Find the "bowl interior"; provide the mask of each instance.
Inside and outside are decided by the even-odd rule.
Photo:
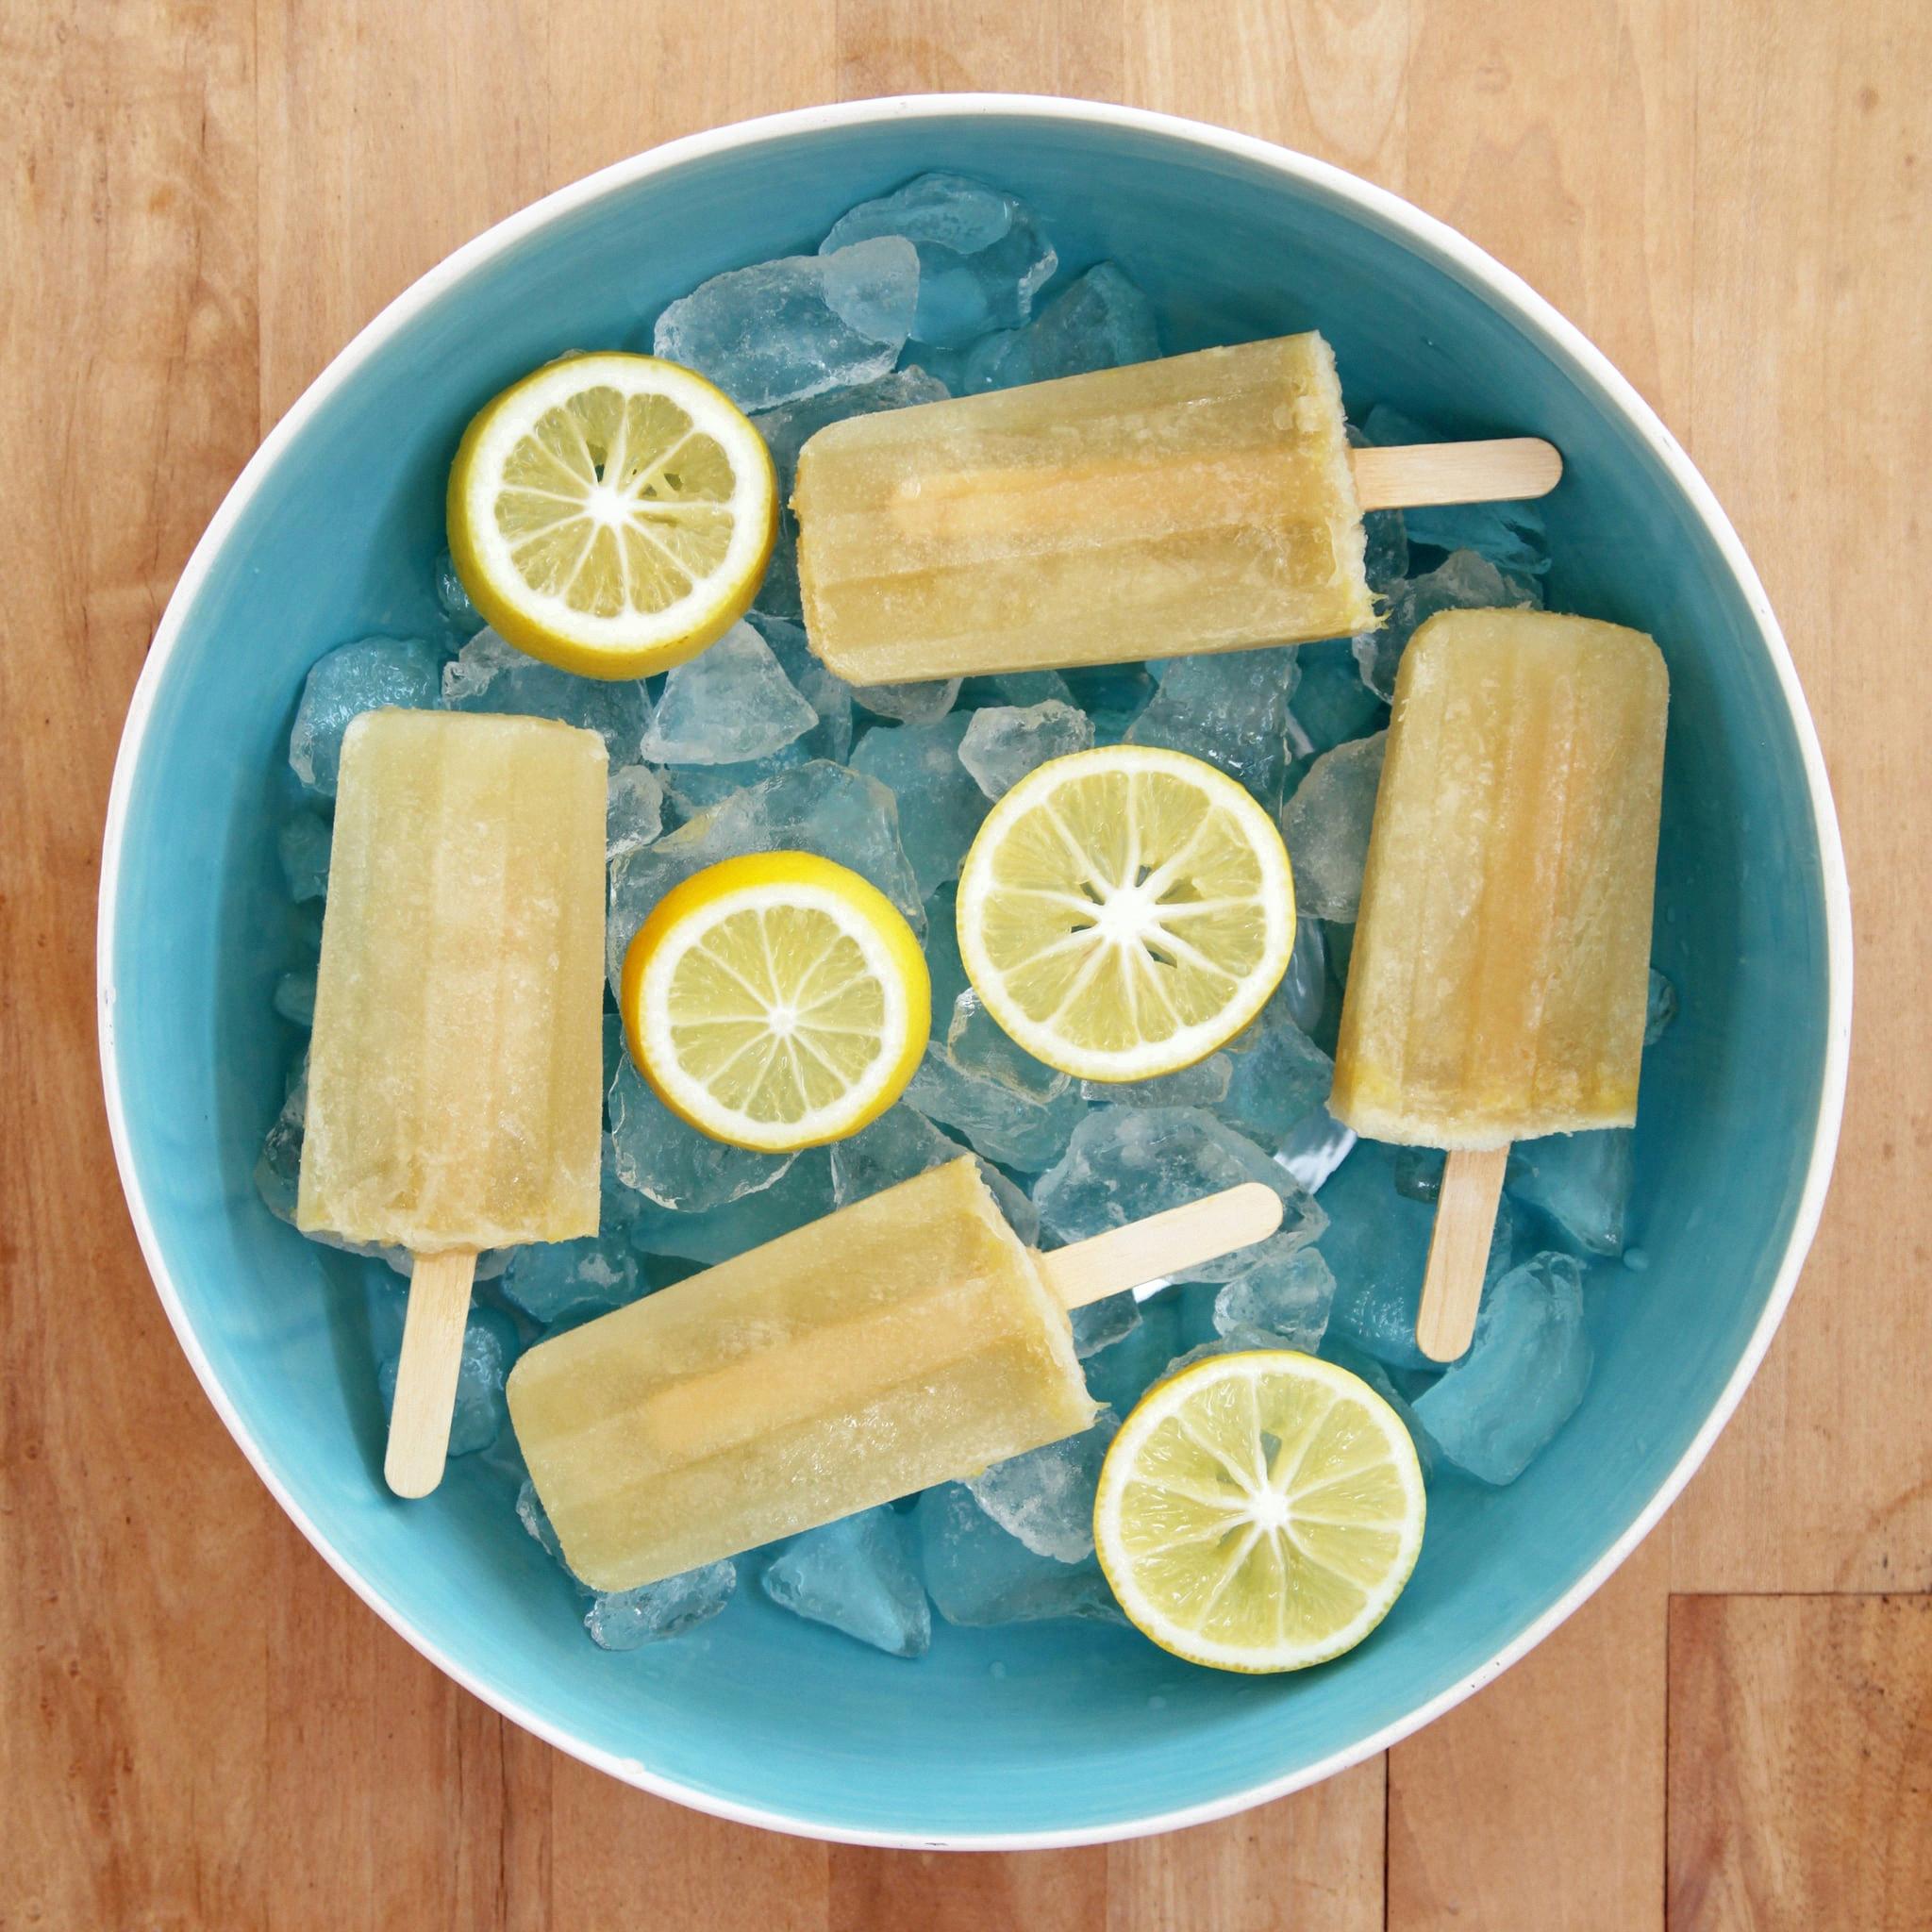
[[[1822,852],[1790,713],[1746,594],[1657,451],[1585,370],[1457,257],[1331,186],[1161,128],[1010,109],[988,115],[944,110],[785,128],[612,183],[450,276],[345,371],[281,452],[170,618],[177,626],[130,782],[108,966],[130,1171],[184,1319],[247,1438],[318,1535],[414,1637],[494,1700],[577,1749],[704,1803],[832,1834],[962,1840],[992,1835],[1107,1833],[1303,1775],[1450,1691],[1551,1607],[1626,1530],[1684,1455],[1746,1349],[1791,1234],[1821,1109],[1827,1029],[1827,942]],[[307,665],[348,636],[427,629],[446,465],[469,413],[509,379],[565,348],[641,344],[661,304],[726,266],[812,245],[845,207],[928,167],[957,167],[1015,188],[1043,213],[1068,268],[1112,257],[1153,296],[1171,351],[1319,325],[1335,343],[1352,406],[1382,399],[1470,433],[1540,432],[1566,452],[1567,478],[1549,502],[1553,605],[1639,625],[1659,638],[1674,679],[1655,952],[1682,992],[1684,1014],[1646,1062],[1635,1231],[1649,1272],[1598,1269],[1590,1304],[1600,1365],[1584,1408],[1518,1484],[1500,1491],[1440,1482],[1421,1566],[1388,1623],[1351,1657],[1299,1677],[1246,1680],[1187,1668],[1129,1634],[1071,1624],[937,1633],[930,1658],[909,1667],[779,1612],[749,1591],[694,1638],[622,1657],[586,1642],[565,1581],[507,1516],[502,1478],[460,1462],[432,1502],[399,1506],[379,1482],[381,1423],[356,1265],[308,1244],[261,1208],[249,1175],[297,1038],[271,1010],[270,989],[294,949],[275,854],[285,739]]]

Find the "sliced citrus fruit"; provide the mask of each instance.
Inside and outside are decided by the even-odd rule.
[[[856,1133],[892,1104],[916,1072],[929,1037],[931,982],[919,944],[906,920],[883,894],[857,874],[820,857],[781,851],[724,860],[699,873],[664,895],[630,942],[622,977],[621,1003],[631,1055],[658,1097],[690,1125],[733,1145],[775,1152],[816,1145]]]
[[[477,609],[508,641],[537,658],[587,676],[627,677],[651,674],[693,656],[741,617],[758,590],[776,531],[777,490],[770,454],[748,419],[714,386],[677,365],[641,355],[609,352],[569,357],[538,370],[497,395],[469,424],[451,469],[447,501],[448,537],[456,569]]]
[[[1096,1495],[1094,1525],[1098,1557],[1124,1612],[1155,1642],[1188,1660],[1227,1670],[1264,1673],[1299,1669],[1334,1657],[1361,1641],[1385,1616],[1411,1574],[1424,1533],[1425,1495],[1415,1446],[1395,1412],[1359,1378],[1326,1361],[1290,1351],[1256,1351],[1208,1357],[1151,1389],[1124,1423],[1105,1459]]]
[[[1240,1032],[1260,1010],[1288,966],[1296,929],[1289,858],[1274,823],[1240,785],[1202,760],[1161,748],[1124,744],[1077,753],[1042,764],[1005,793],[985,821],[964,863],[956,904],[963,965],[988,1012],[1027,1052],[1063,1073],[1099,1081],[1137,1081],[1190,1066]]]

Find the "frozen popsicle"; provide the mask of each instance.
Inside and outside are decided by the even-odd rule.
[[[1096,1412],[1074,1353],[1066,1310],[1264,1238],[1280,1224],[1280,1198],[1253,1182],[1047,1256],[1029,1253],[1006,1224],[973,1158],[962,1157],[532,1349],[517,1363],[507,1389],[512,1421],[534,1483],[575,1574],[600,1591],[634,1588],[957,1476],[1087,1428]]]
[[[812,647],[837,675],[862,684],[1097,663],[1330,638],[1373,628],[1377,620],[1364,575],[1363,508],[1544,494],[1561,474],[1557,452],[1537,439],[1351,452],[1333,352],[1311,332],[843,421],[819,431],[801,452],[794,497],[804,614]]]
[[[391,1428],[388,1478],[400,1494],[424,1494],[441,1476],[474,1264],[478,1250],[593,1234],[599,1224],[606,751],[599,735],[540,719],[389,709],[358,716],[344,737],[312,1035],[297,1225],[409,1249],[416,1257]]]
[[[1417,1333],[1425,1353],[1451,1360],[1468,1345],[1508,1143],[1519,1139],[1633,1124],[1643,1038],[1668,685],[1663,658],[1650,637],[1612,624],[1517,608],[1441,612],[1419,628],[1401,660],[1338,1043],[1331,1111],[1369,1138],[1450,1149]]]

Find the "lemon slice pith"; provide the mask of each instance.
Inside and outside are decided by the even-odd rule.
[[[820,1144],[857,1132],[895,1101],[920,1064],[930,1030],[930,981],[916,938],[899,911],[862,876],[821,858],[792,851],[727,859],[698,874],[663,897],[629,944],[622,978],[621,1002],[630,1052],[658,1099],[689,1124],[729,1144],[775,1152]]]
[[[722,391],[686,369],[650,357],[612,352],[568,357],[534,372],[492,399],[469,424],[451,469],[447,502],[448,533],[455,568],[479,611],[511,644],[579,675],[608,677],[643,675],[687,658],[719,636],[748,608],[767,565],[776,529],[777,493],[773,461],[756,429]]]
[[[1198,758],[1154,747],[1124,744],[1078,753],[1042,764],[1006,792],[986,819],[962,868],[956,911],[962,962],[981,1000],[997,1023],[1028,1052],[1063,1073],[1101,1081],[1139,1080],[1190,1066],[1233,1037],[1258,1013],[1288,967],[1295,932],[1292,879],[1280,834],[1266,811],[1236,782]]]
[[[1151,1389],[1125,1421],[1104,1460],[1093,1522],[1098,1557],[1124,1612],[1156,1643],[1191,1661],[1234,1671],[1266,1673],[1306,1668],[1350,1650],[1381,1622],[1407,1581],[1421,1548],[1427,1505],[1414,1444],[1395,1412],[1360,1379],[1333,1364],[1291,1351],[1252,1351],[1208,1357]]]

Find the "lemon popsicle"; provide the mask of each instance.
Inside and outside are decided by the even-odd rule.
[[[861,683],[1100,662],[1331,637],[1371,627],[1375,618],[1362,566],[1364,542],[1333,355],[1321,336],[1307,333],[836,423],[810,439],[800,457],[795,495],[804,615],[812,645],[838,675]]]
[[[1369,1138],[1451,1149],[1423,1314],[1435,1314],[1444,1268],[1480,1282],[1503,1161],[1512,1140],[1634,1123],[1644,1025],[1668,684],[1662,655],[1647,635],[1611,624],[1529,610],[1454,610],[1432,617],[1415,634],[1401,661],[1336,1056],[1332,1112]],[[1455,1345],[1460,1320],[1434,1339]]]
[[[477,1250],[595,1233],[599,1216],[606,750],[599,735],[539,719],[385,709],[358,717],[344,738],[308,1071],[308,1108],[296,1213],[298,1227],[404,1246],[418,1256],[391,1428],[391,1481],[434,1484],[443,1442],[420,1443],[409,1474],[397,1470],[398,1430],[414,1427],[419,1398],[441,1407],[445,1438],[456,1364],[471,1274]]]
[[[533,1480],[573,1572],[600,1591],[632,1589],[982,1468],[1087,1428],[1096,1412],[1074,1353],[1066,1308],[1264,1237],[1280,1223],[1280,1198],[1253,1183],[1045,1257],[1030,1254],[1006,1224],[972,1158],[938,1167],[528,1351],[507,1385],[511,1418]]]
[[[799,458],[794,496],[803,611],[812,647],[839,675],[864,684],[1158,658],[1310,641],[1369,630],[1378,622],[1364,575],[1363,508],[1543,495],[1561,475],[1558,452],[1537,438],[1351,451],[1333,352],[1310,332],[841,421],[813,435]]]

